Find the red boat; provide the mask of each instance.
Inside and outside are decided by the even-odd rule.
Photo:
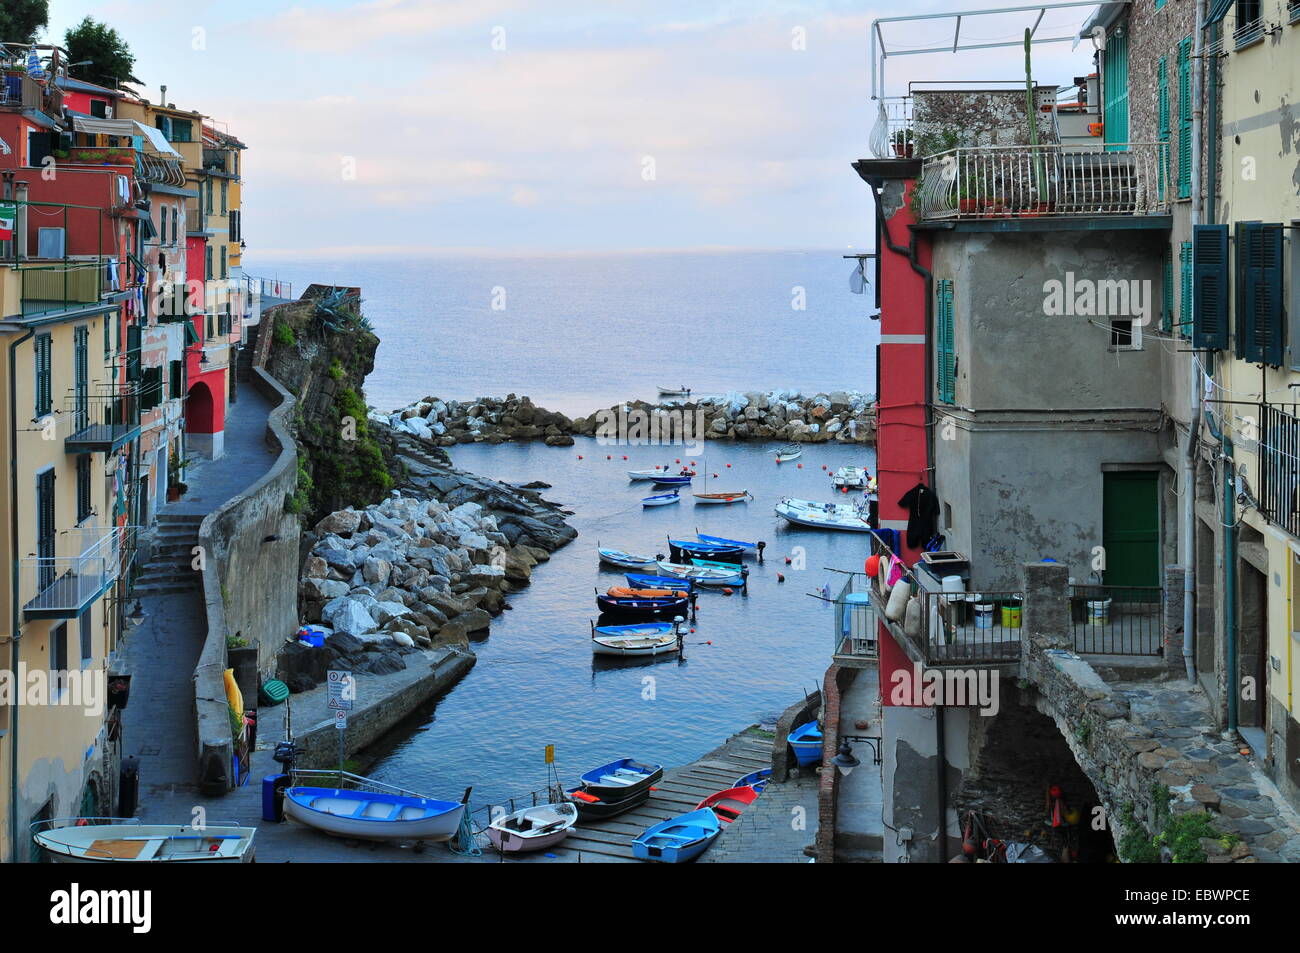
[[[728,788],[708,796],[697,805],[697,810],[706,808],[711,809],[721,822],[728,824],[734,821],[761,793],[749,786]]]

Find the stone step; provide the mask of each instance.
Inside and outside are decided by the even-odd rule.
[[[188,525],[193,527],[196,532],[202,521],[205,515],[199,514],[186,514],[169,512],[165,509],[157,514],[156,518],[159,524],[180,525]]]
[[[149,583],[137,583],[132,590],[132,598],[137,598],[189,592],[197,588],[197,580],[185,582],[180,581]]]

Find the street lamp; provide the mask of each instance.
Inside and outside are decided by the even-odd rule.
[[[873,764],[877,765],[881,763],[879,748],[880,736],[845,735],[841,737],[837,753],[832,762],[841,773],[846,776],[861,763],[852,753],[851,743],[866,743],[873,751]]]

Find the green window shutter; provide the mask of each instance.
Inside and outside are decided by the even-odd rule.
[[[202,343],[195,326],[193,320],[186,320],[185,325],[185,346],[188,347]]]
[[[157,366],[144,368],[142,377],[141,400],[141,411],[148,411],[158,406],[162,401],[162,366]]]
[[[1173,257],[1170,247],[1166,246],[1162,255],[1162,332],[1172,333],[1176,319],[1174,311],[1173,272]]]
[[[1193,242],[1182,242],[1180,249],[1180,314],[1178,331],[1180,336],[1187,338],[1191,338],[1193,327],[1193,297],[1194,287]]]
[[[127,351],[126,380],[133,382],[141,381],[141,330],[138,324],[132,324],[127,327]]]
[[[1122,151],[1128,142],[1129,130],[1128,34],[1126,21],[1120,30],[1108,35],[1103,56],[1103,80],[1104,92],[1103,115],[1103,135],[1106,151]]]
[[[174,360],[170,362],[169,373],[169,398],[178,399],[182,397],[183,371],[183,363],[179,360]]]
[[[1197,348],[1224,349],[1228,346],[1228,291],[1229,233],[1226,225],[1196,225],[1193,231],[1193,346]]]
[[[936,321],[936,346],[938,366],[937,382],[938,398],[941,402],[952,404],[955,400],[955,357],[953,315],[953,286],[951,280],[944,279],[939,281],[936,291],[937,296]]]
[[[1282,302],[1282,279],[1283,229],[1281,224],[1237,223],[1237,317],[1238,356],[1253,363],[1281,366],[1284,358],[1285,342]]]
[[[1158,140],[1161,145],[1157,163],[1158,179],[1158,197],[1163,200],[1166,192],[1169,168],[1169,155],[1168,146],[1171,134],[1167,58],[1162,56],[1158,61],[1157,75],[1158,89]]]
[[[35,366],[35,416],[40,417],[52,412],[51,353],[51,337],[47,334],[37,335],[34,344]]]
[[[1192,107],[1191,98],[1191,53],[1192,39],[1188,37],[1181,41],[1178,48],[1178,110],[1179,114],[1178,135],[1178,198],[1189,198],[1191,194]]]

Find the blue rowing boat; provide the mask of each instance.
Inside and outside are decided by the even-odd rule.
[[[584,789],[596,795],[614,800],[620,800],[646,789],[663,777],[663,765],[643,763],[631,758],[623,758],[591,770],[579,776]],[[620,627],[598,627],[598,631],[609,631]],[[670,629],[672,624],[660,623]]]
[[[762,769],[746,775],[738,779],[733,783],[732,787],[751,787],[761,793],[765,787],[771,775],[771,769]]]
[[[669,539],[670,551],[675,560],[684,562],[688,559],[698,558],[739,564],[743,557],[743,549],[738,546],[726,546],[703,543],[693,541]]]
[[[686,475],[664,475],[651,478],[656,486],[680,486],[689,485],[692,481],[692,476]]]
[[[680,494],[676,491],[669,493],[652,495],[641,500],[643,507],[654,507],[674,504],[680,502]]]
[[[821,759],[823,740],[823,736],[816,720],[797,727],[788,735],[787,741],[794,753],[799,766],[804,767],[815,763]]]
[[[669,863],[684,863],[696,859],[710,846],[720,833],[722,824],[712,810],[705,808],[675,817],[648,828],[634,839],[632,847],[635,858],[647,861]]]
[[[694,580],[659,575],[630,573],[626,573],[625,577],[629,585],[634,588],[682,590],[689,592],[695,588]]]
[[[747,551],[757,551],[758,543],[742,541],[702,534],[697,531],[696,537],[699,542],[697,545],[704,545],[704,544],[729,548],[739,547]]]

